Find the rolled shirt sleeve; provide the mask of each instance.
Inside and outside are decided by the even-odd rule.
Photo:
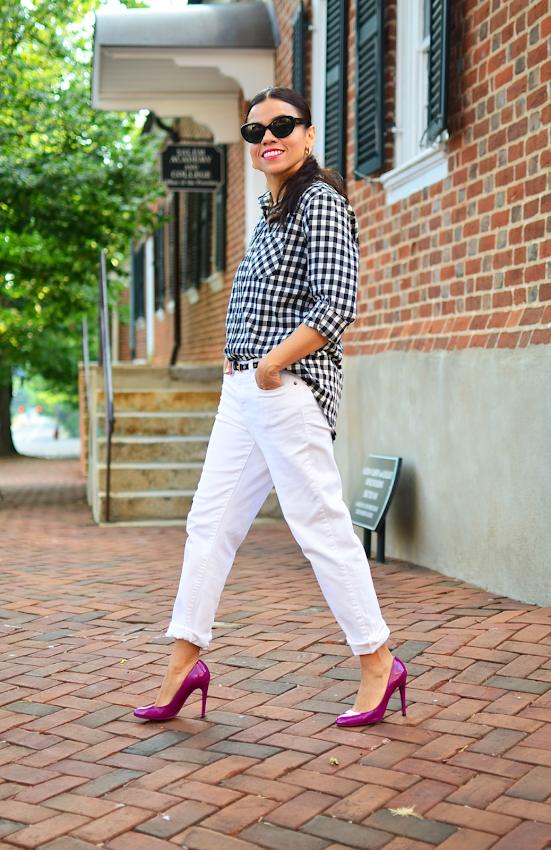
[[[345,199],[328,192],[320,192],[311,197],[303,218],[303,226],[307,248],[307,272],[309,291],[315,303],[303,318],[303,323],[317,331],[332,343],[338,343],[347,327],[356,318],[358,263],[357,227],[355,217],[351,217]]]

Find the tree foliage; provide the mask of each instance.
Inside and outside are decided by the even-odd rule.
[[[111,272],[122,270],[130,238],[153,226],[150,202],[160,195],[153,143],[141,136],[133,116],[93,111],[90,105],[91,17],[98,0],[4,0],[0,6],[0,387],[8,385],[15,367],[29,374],[40,374],[48,381],[75,385],[77,364],[80,354],[80,323],[83,315],[94,317],[97,310],[97,271],[100,248],[106,248]]]

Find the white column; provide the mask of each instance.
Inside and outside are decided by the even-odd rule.
[[[311,71],[312,87],[311,110],[313,123],[316,129],[316,138],[314,148],[314,152],[320,164],[324,165],[325,141],[325,96],[326,56],[326,16],[327,0],[312,0],[312,67]]]
[[[146,302],[145,306],[146,320],[146,355],[148,362],[153,358],[154,348],[155,299],[154,280],[154,257],[153,238],[149,237],[146,241],[145,246],[145,298]]]
[[[265,177],[263,173],[252,168],[250,157],[248,150],[248,145],[246,145],[245,154],[245,250],[247,249],[255,226],[260,215],[260,210],[258,198],[267,191],[267,185]]]

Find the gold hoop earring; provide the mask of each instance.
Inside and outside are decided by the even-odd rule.
[[[308,147],[306,148],[305,149],[305,154],[306,156],[310,156],[312,152],[312,148]]]
[[[254,164],[254,162],[253,164],[251,160],[251,165],[254,170],[259,170]]]

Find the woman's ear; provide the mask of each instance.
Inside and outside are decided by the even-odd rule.
[[[316,131],[313,125],[308,128],[306,132],[306,146],[313,149],[315,142]]]

